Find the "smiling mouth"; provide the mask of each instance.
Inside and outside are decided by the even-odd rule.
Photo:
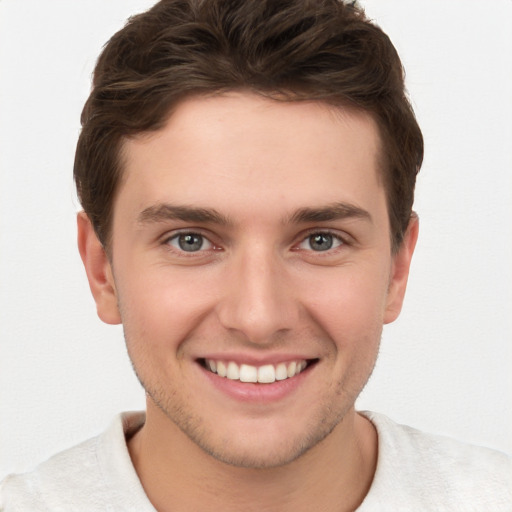
[[[222,361],[210,359],[201,359],[200,364],[207,370],[217,375],[231,380],[249,383],[271,384],[277,381],[281,381],[295,377],[318,361],[316,360],[297,360],[275,364],[267,364],[260,366],[255,366],[247,364],[238,364],[232,361]]]

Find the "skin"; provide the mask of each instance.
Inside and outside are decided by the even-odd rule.
[[[146,425],[128,442],[131,457],[148,496],[157,510],[200,510],[205,508],[229,510],[354,510],[370,488],[376,464],[378,442],[372,424],[354,411],[354,402],[370,376],[376,360],[383,324],[394,321],[400,312],[418,229],[417,220],[413,218],[400,249],[392,253],[385,191],[379,176],[379,139],[377,127],[369,115],[312,102],[283,103],[246,93],[232,93],[219,96],[193,98],[180,103],[164,129],[127,140],[123,150],[124,174],[114,205],[111,257],[105,253],[84,213],[78,214],[79,246],[100,317],[105,323],[123,323],[127,347],[135,369],[147,392]],[[313,362],[278,398],[265,395],[240,398],[211,383],[220,378],[200,365],[203,358],[255,363],[306,359]],[[199,234],[204,245],[193,253],[181,250],[179,234]],[[312,236],[322,235],[330,250],[319,250]]]

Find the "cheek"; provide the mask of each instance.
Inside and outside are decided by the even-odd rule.
[[[340,349],[343,345],[359,344],[363,339],[370,343],[374,341],[378,344],[382,328],[385,309],[387,290],[387,281],[383,277],[383,272],[373,272],[369,269],[356,272],[349,269],[343,269],[335,275],[328,276],[323,287],[318,286],[309,288],[315,291],[310,293],[307,305],[308,312],[336,343]]]
[[[121,276],[122,288],[118,290],[119,306],[127,340],[131,343],[141,341],[157,350],[167,348],[171,346],[179,347],[181,343],[197,325],[199,318],[208,310],[211,300],[211,296],[204,288],[204,280],[195,276],[187,275],[187,272],[179,273],[173,273],[160,268],[143,274],[127,276]]]

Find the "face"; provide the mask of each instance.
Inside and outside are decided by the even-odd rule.
[[[248,94],[233,93],[221,96],[189,99],[181,104],[161,131],[126,141],[124,149],[124,175],[114,206],[111,258],[100,280],[92,262],[87,269],[101,318],[110,323],[123,322],[128,350],[136,371],[148,394],[148,422],[153,411],[162,411],[169,425],[175,425],[203,450],[226,463],[250,467],[271,467],[291,462],[338,429],[370,375],[376,359],[383,324],[395,319],[400,309],[412,249],[407,237],[402,250],[392,255],[385,192],[379,178],[379,136],[371,117],[313,102],[282,103]]]

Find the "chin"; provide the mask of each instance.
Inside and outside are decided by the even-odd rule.
[[[270,469],[285,466],[297,460],[322,442],[335,428],[341,420],[337,418],[323,419],[315,422],[310,420],[309,428],[303,425],[289,426],[280,423],[271,425],[270,421],[265,422],[244,428],[226,428],[221,439],[214,435],[214,431],[207,428],[191,428],[190,424],[184,428],[180,427],[183,433],[206,453],[218,461],[234,467],[252,469]]]
[[[292,444],[288,442],[280,442],[276,448],[276,443],[269,443],[265,441],[248,441],[244,443],[233,443],[229,446],[223,446],[221,447],[213,446],[200,440],[194,440],[205,452],[217,460],[228,465],[240,468],[255,469],[270,469],[285,466],[293,462],[302,456],[320,441],[300,440]]]

